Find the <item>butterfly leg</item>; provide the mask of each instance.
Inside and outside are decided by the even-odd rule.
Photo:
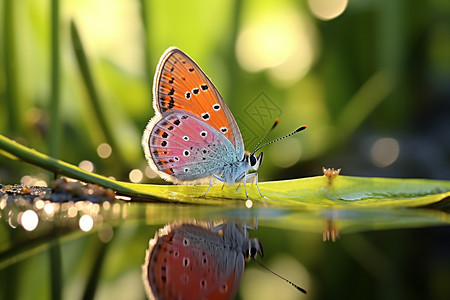
[[[255,182],[257,188],[259,193],[261,196],[262,197],[266,199],[270,199],[268,197],[264,196],[261,192],[259,188],[258,181],[258,174],[256,173],[253,173],[249,174],[245,174],[244,178],[244,182],[245,192],[248,199],[247,186],[246,188],[247,179],[254,177],[256,177]]]
[[[245,221],[243,225],[244,232],[244,236],[247,237],[248,232],[246,231],[249,229],[256,230],[258,227],[258,220],[256,217],[256,221],[254,226],[248,225]]]
[[[224,225],[223,223],[216,226],[215,227],[212,220],[210,220],[210,229],[212,232],[216,232],[222,229]]]
[[[205,197],[209,191],[212,185],[212,181],[214,177],[215,178],[221,181],[225,181],[225,178],[222,177],[214,174],[212,176],[211,174],[210,181],[207,191],[205,192],[206,193],[201,196],[204,197]]]
[[[249,225],[244,222],[244,228],[246,229],[250,229],[254,230],[258,229],[258,220],[256,217],[255,225],[254,226],[250,225]]]

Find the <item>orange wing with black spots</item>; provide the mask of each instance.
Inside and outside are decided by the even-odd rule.
[[[180,111],[189,112],[217,130],[225,136],[235,147],[238,158],[242,159],[244,152],[243,140],[236,122],[233,116],[215,86],[194,61],[186,54],[180,50],[172,47],[167,50],[162,56],[157,68],[154,80],[153,90],[155,111],[160,112],[163,117],[173,112]]]

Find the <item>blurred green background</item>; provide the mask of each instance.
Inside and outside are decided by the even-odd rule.
[[[116,179],[140,182],[163,182],[148,169],[140,144],[141,133],[153,114],[151,91],[154,71],[161,54],[170,46],[177,46],[191,56],[214,82],[238,121],[247,149],[252,149],[277,117],[281,123],[269,138],[276,138],[302,125],[309,126],[306,131],[265,148],[264,162],[259,172],[261,181],[319,175],[322,167],[342,168],[345,175],[450,179],[450,2],[446,0],[351,0],[211,1],[81,0],[77,1],[37,0],[0,0],[0,133],[47,154]],[[262,220],[260,230],[250,233],[262,239],[268,266],[289,265],[276,271],[310,290],[312,299],[449,299],[449,227],[371,231],[354,226],[336,243],[322,243],[322,217],[312,226],[300,227],[291,222],[292,230],[280,229],[272,222]],[[97,232],[69,235],[50,220],[32,233],[2,223],[0,241],[4,249],[14,249],[15,242],[32,240],[41,243],[33,256],[2,269],[0,295],[5,298],[49,299],[60,275],[65,285],[52,294],[72,299],[80,299],[90,275],[102,282],[96,286],[99,299],[121,298],[140,299],[144,297],[139,268],[149,239],[157,228],[179,217],[186,217],[189,207],[173,207],[171,212],[120,218],[104,226],[114,227],[113,243],[102,242]],[[54,174],[0,155],[0,184],[48,185]],[[244,277],[240,298],[251,299],[260,287],[277,291],[285,284],[272,277],[263,285],[251,266]],[[60,273],[51,269],[51,260],[58,256],[58,245],[47,251],[42,251],[50,239],[64,236],[61,242]],[[107,264],[95,275],[95,263],[103,259]],[[152,211],[153,207],[132,207],[136,211]],[[207,216],[208,208],[201,208],[199,215]],[[382,212],[375,220],[385,220]]]
[[[247,149],[252,149],[277,117],[281,123],[269,138],[276,138],[302,125],[308,125],[307,131],[265,148],[265,162],[259,172],[261,180],[292,178],[321,174],[321,166],[343,168],[342,174],[399,177],[415,177],[449,179],[450,143],[449,101],[450,97],[450,4],[446,0],[420,1],[324,1],[317,0],[301,1],[177,1],[53,1],[47,0],[13,1],[3,0],[1,5],[0,42],[0,132],[30,147],[77,165],[84,161],[83,167],[120,180],[129,180],[131,170],[138,169],[132,181],[161,182],[147,167],[140,144],[142,130],[153,115],[151,87],[155,68],[161,54],[170,46],[177,46],[190,55],[213,81],[230,107],[241,128]],[[0,182],[8,183],[44,184],[53,178],[51,174],[0,156]],[[75,40],[81,38],[82,48]]]

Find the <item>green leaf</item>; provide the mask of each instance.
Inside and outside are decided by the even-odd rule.
[[[446,181],[419,179],[404,179],[340,176],[330,179],[324,176],[293,180],[263,183],[260,184],[261,191],[274,202],[290,203],[299,205],[318,206],[336,205],[364,207],[406,207],[421,206],[437,202],[445,198],[450,196],[450,181]]]
[[[334,178],[329,185],[329,178],[322,176],[282,181],[263,182],[259,184],[261,192],[269,199],[261,198],[255,186],[248,185],[249,198],[253,200],[282,205],[304,206],[310,208],[332,206],[375,207],[409,207],[422,206],[437,202],[450,196],[450,182],[433,180],[417,179],[405,179],[371,178],[341,176]],[[176,202],[206,204],[221,204],[225,201],[236,200],[247,200],[243,186],[213,186],[205,198],[200,197],[206,192],[208,186],[164,185],[153,185],[121,183],[136,195],[145,196]]]
[[[332,178],[321,176],[307,178],[281,181],[263,182],[259,183],[260,190],[268,198],[262,198],[254,185],[248,184],[247,187],[250,199],[255,203],[297,206],[311,208],[321,208],[330,206],[353,207],[384,207],[388,208],[425,206],[442,200],[450,196],[450,181],[414,179],[366,178],[360,177],[340,176]],[[205,198],[201,196],[208,190],[206,185],[191,186],[187,185],[161,185],[139,184],[118,181],[93,173],[87,172],[71,164],[55,159],[19,144],[5,137],[0,135],[0,149],[13,156],[56,173],[80,180],[97,184],[114,190],[119,194],[132,196],[134,201],[154,201],[197,204],[212,204],[229,205],[236,204],[235,200],[242,205],[247,200],[243,186],[214,185]]]

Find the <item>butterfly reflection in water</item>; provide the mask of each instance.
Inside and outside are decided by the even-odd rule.
[[[152,299],[233,299],[237,292],[244,269],[245,262],[254,257],[258,254],[262,256],[263,252],[260,242],[255,238],[249,238],[247,232],[248,226],[235,223],[223,223],[214,227],[212,223],[194,222],[174,223],[166,226],[158,231],[154,238],[150,240],[143,268],[143,279],[147,294]]]
[[[236,121],[215,86],[199,67],[189,56],[179,49],[173,47],[166,50],[159,62],[154,79],[153,88],[153,106],[156,114],[148,123],[143,133],[142,144],[146,158],[151,168],[164,179],[179,184],[210,184],[204,195],[206,195],[213,184],[213,180],[233,184],[244,180],[245,193],[248,198],[246,183],[249,179],[254,177],[259,194],[264,197],[259,189],[257,173],[248,173],[258,170],[263,158],[263,152],[256,156],[255,152],[273,141],[258,147],[262,141],[257,145],[251,153],[245,151],[242,137]],[[304,125],[285,137],[289,136],[306,128]]]

